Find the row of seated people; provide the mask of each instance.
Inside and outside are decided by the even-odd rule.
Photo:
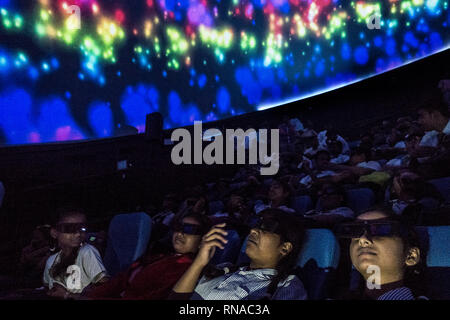
[[[395,123],[387,121],[362,136],[360,141],[348,143],[344,138],[331,129],[320,131],[318,135],[312,129],[305,129],[298,119],[294,119],[285,124],[280,125],[282,142],[279,173],[275,179],[262,180],[257,166],[245,166],[230,179],[222,179],[209,184],[167,194],[159,210],[155,207],[144,208],[152,218],[151,249],[157,243],[165,243],[165,247],[171,247],[171,226],[189,213],[208,217],[213,224],[227,223],[228,227],[236,231],[242,241],[247,236],[260,218],[260,213],[268,209],[277,209],[303,219],[303,227],[319,227],[332,228],[337,224],[353,220],[375,203],[388,205],[395,214],[413,224],[420,225],[425,213],[440,209],[448,210],[449,195],[448,160],[450,125],[448,110],[438,104],[423,105],[418,111],[418,121],[411,118],[398,119]],[[52,251],[38,248],[34,242],[23,251],[22,265],[38,274]],[[110,268],[109,273],[114,274],[119,270],[123,270],[124,265],[117,264],[116,271]],[[36,233],[51,233],[52,228],[48,226]],[[105,236],[96,235],[96,241],[105,243]]]
[[[56,252],[46,259],[43,275],[44,289],[19,291],[2,297],[9,299],[25,298],[88,299],[203,299],[207,300],[274,299],[320,299],[332,297],[338,299],[364,299],[393,300],[414,299],[425,296],[434,299],[450,298],[446,284],[448,280],[449,255],[448,240],[450,236],[450,227],[416,228],[389,208],[379,208],[368,211],[347,222],[338,224],[333,233],[326,229],[306,229],[304,220],[293,214],[280,209],[266,208],[260,212],[244,241],[226,223],[212,224],[208,217],[190,210],[171,223],[170,242],[150,244],[147,253],[143,253],[150,237],[152,219],[144,213],[119,215],[111,221],[107,250],[103,258],[97,248],[86,241],[87,217],[79,210],[69,210],[61,213],[58,220],[50,229],[51,237],[57,241]],[[359,286],[351,286],[331,297],[328,289],[338,277],[337,270],[340,252],[335,235],[340,239],[348,239],[345,250],[349,254],[354,270],[359,276]],[[379,278],[371,277],[375,267]],[[437,272],[426,271],[437,267]],[[136,234],[130,233],[130,229],[136,230]],[[442,276],[442,267],[447,267]]]

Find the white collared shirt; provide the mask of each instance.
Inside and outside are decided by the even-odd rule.
[[[263,298],[267,292],[267,288],[276,272],[276,269],[261,269],[247,270],[249,267],[241,267],[237,272],[226,274],[213,279],[202,277],[195,289],[195,293],[205,300],[257,300]],[[307,294],[302,282],[295,275],[291,275],[279,283],[273,298],[277,300],[307,300]]]
[[[50,271],[54,264],[59,262],[61,251],[49,257],[46,263],[43,278],[43,282],[48,285],[49,289],[53,288],[54,284],[58,284],[62,286],[71,293],[81,293],[86,287],[92,283],[95,283],[101,279],[106,275],[106,270],[102,262],[100,254],[96,248],[88,244],[84,244],[79,250],[78,255],[74,264],[79,267],[80,275],[80,288],[68,288],[67,282],[69,281],[67,277],[63,279],[56,279],[50,275]]]

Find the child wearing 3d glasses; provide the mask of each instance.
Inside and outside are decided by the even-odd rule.
[[[138,260],[130,266],[130,268],[114,277],[105,283],[92,289],[87,295],[87,299],[104,300],[120,299],[137,300],[161,300],[166,299],[173,286],[190,266],[199,248],[202,236],[209,230],[209,219],[201,213],[197,213],[190,211],[184,217],[180,217],[172,223],[172,248],[171,252],[162,254],[149,254]]]
[[[296,217],[279,209],[270,208],[261,211],[258,223],[251,230],[247,240],[246,253],[250,259],[250,265],[226,270],[225,273],[212,279],[202,274],[212,258],[217,248],[223,249],[227,242],[226,237],[225,223],[215,225],[203,238],[196,259],[174,287],[170,299],[233,300],[257,300],[266,298],[280,300],[305,300],[307,296],[303,283],[293,273],[303,243],[304,231],[303,225]]]
[[[382,208],[360,214],[354,222],[340,225],[336,230],[338,237],[351,239],[350,246],[350,257],[353,265],[365,280],[361,286],[352,292],[345,293],[341,298],[345,299],[368,300],[412,300],[417,299],[418,289],[423,289],[423,282],[421,278],[421,272],[423,268],[424,252],[420,247],[417,235],[413,228],[405,222],[389,208]]]
[[[57,223],[52,227],[50,232],[52,237],[57,241],[59,251],[48,258],[44,271],[43,280],[45,286],[49,289],[47,295],[57,298],[69,299],[70,298],[75,299],[91,284],[98,283],[106,280],[106,270],[102,262],[100,254],[96,248],[88,244],[84,243],[86,230],[86,215],[80,211],[82,210],[66,209],[60,212]]]

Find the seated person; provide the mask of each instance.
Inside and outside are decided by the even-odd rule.
[[[317,137],[317,133],[314,130],[308,129],[300,136],[301,140],[304,144],[304,150],[305,148],[304,155],[307,157],[311,159],[315,156],[316,152],[320,150],[319,145],[319,141]]]
[[[325,149],[329,150],[330,143],[334,143],[334,142],[338,141],[341,143],[342,147],[341,154],[347,155],[350,153],[350,149],[348,144],[344,138],[339,135],[332,129],[328,130],[324,130],[320,132],[319,132],[318,136],[319,144],[319,148]]]
[[[228,226],[232,226],[233,229],[237,230],[240,235],[245,234],[245,237],[248,233],[248,228],[249,220],[252,214],[251,208],[247,204],[245,198],[237,194],[233,193],[230,197],[226,204],[224,212],[217,212],[213,215],[209,216],[213,224],[217,224],[219,223],[226,222]]]
[[[267,209],[260,213],[260,219],[255,227],[251,229],[247,242],[246,253],[250,259],[250,266],[237,268],[235,272],[229,272],[212,279],[201,274],[213,256],[217,248],[223,249],[227,241],[225,237],[228,233],[224,230],[225,224],[215,225],[203,238],[199,253],[190,267],[173,288],[172,298],[183,299],[187,298],[209,300],[255,300],[265,298],[283,300],[306,299],[307,295],[302,283],[293,273],[303,243],[304,231],[302,223],[295,217],[279,209]]]
[[[409,171],[401,171],[395,175],[392,183],[390,197],[389,201],[394,212],[399,215],[405,214],[410,215],[416,215],[416,210],[427,209],[429,210],[438,208],[443,200],[441,196],[434,186],[426,182],[418,175]]]
[[[326,150],[319,150],[315,155],[313,164],[313,168],[308,175],[300,179],[299,183],[299,187],[309,188],[314,185],[319,185],[330,182],[334,183],[338,183],[343,182],[347,180],[352,177],[351,172],[345,171],[338,173],[331,168],[335,165],[330,163],[331,158],[330,153]],[[303,167],[307,170],[307,164]]]
[[[342,153],[343,148],[342,146],[342,142],[337,140],[330,140],[330,138],[327,142],[327,150],[330,152],[331,158],[330,162],[334,164],[344,164],[348,162],[350,158],[349,155],[345,154]]]
[[[152,215],[152,228],[151,241],[157,241],[166,236],[170,228],[170,225],[176,214],[178,212],[179,202],[176,194],[172,193],[168,193],[170,194],[165,195],[160,212],[156,213],[157,214]]]
[[[295,131],[296,132],[302,133],[305,129],[303,123],[297,118],[293,118],[289,120],[290,129]]]
[[[372,173],[376,171],[381,171],[381,165],[376,161],[370,161],[371,151],[360,147],[353,149],[349,165],[339,164],[330,164],[330,169],[337,171],[348,171],[354,177],[356,181],[360,176],[366,175]]]
[[[418,129],[411,129],[409,133],[405,137],[405,142],[407,154],[402,154],[388,161],[385,165],[386,168],[405,168],[409,167],[412,157],[414,159],[415,151],[423,135],[422,131]]]
[[[324,184],[318,193],[319,198],[318,199],[316,209],[309,211],[304,216],[324,225],[332,225],[347,219],[351,219],[354,218],[354,212],[346,206],[346,194],[344,189],[338,185],[329,183],[331,184]]]
[[[35,228],[35,229],[32,233],[32,238],[29,245],[28,245],[22,249],[19,266],[19,272],[23,288],[24,287],[32,287],[36,288],[42,286],[42,275],[44,271],[47,259],[53,254],[54,254],[56,249],[50,234],[51,225],[43,225]]]
[[[353,150],[351,155],[350,162],[350,166],[364,169],[368,170],[360,170],[358,169],[354,172],[360,175],[368,174],[375,171],[379,171],[382,169],[380,164],[376,161],[371,161],[371,151],[364,148],[358,147]]]
[[[370,132],[366,132],[362,134],[361,133],[359,147],[364,148],[370,150],[374,147],[373,139],[374,139],[372,134]]]
[[[415,300],[415,284],[420,285],[418,274],[423,264],[422,253],[419,247],[418,239],[413,228],[405,223],[389,209],[378,209],[361,214],[354,222],[340,225],[336,232],[340,238],[351,238],[350,249],[350,257],[353,265],[365,280],[363,285],[354,292],[350,292],[342,297],[345,299],[390,300]]]
[[[254,208],[255,213],[258,214],[263,210],[269,208],[277,208],[290,213],[295,213],[294,209],[287,207],[289,206],[292,194],[292,190],[291,187],[286,179],[278,179],[273,181],[267,195],[269,202],[268,204],[264,204],[261,200],[256,201]]]
[[[119,274],[113,278],[99,286],[94,287],[86,296],[91,299],[103,299],[158,300],[165,299],[173,286],[190,266],[198,250],[201,238],[208,230],[209,226],[209,221],[206,216],[191,212],[179,221],[175,221],[172,225],[173,232],[172,237],[172,249],[170,253],[154,255],[147,255],[133,263],[129,269]]]
[[[450,160],[450,115],[447,107],[442,100],[440,104],[429,104],[419,108],[419,122],[424,130],[430,130],[424,136],[419,144],[410,152],[415,159],[410,165],[411,168],[418,172],[427,179],[442,177],[450,175],[450,168],[448,164]]]
[[[450,117],[448,107],[441,100],[440,103],[432,103],[421,106],[418,110],[419,117],[418,121],[421,126],[426,132],[416,149],[416,156],[423,156],[432,155],[439,144],[439,135],[450,135]]]
[[[390,134],[387,136],[386,141],[389,147],[397,149],[405,149],[406,147],[405,143],[403,140],[404,134],[396,127],[394,128],[392,128]]]
[[[206,191],[200,190],[195,190],[195,189],[191,192],[187,192],[185,199],[181,204],[179,209],[173,219],[176,221],[180,220],[180,218],[184,217],[187,213],[192,212],[197,213],[203,215],[209,215],[209,201],[206,195]],[[166,235],[166,241],[168,235]]]
[[[152,217],[152,220],[153,224],[162,224],[166,226],[170,225],[171,221],[175,215],[175,212],[177,212],[178,206],[178,202],[176,194],[170,193],[169,192],[164,198],[162,205],[161,211],[157,214]]]
[[[45,285],[50,290],[46,293],[51,297],[68,299],[69,298],[77,298],[86,288],[92,284],[103,282],[107,280],[106,270],[103,264],[98,250],[94,247],[88,244],[84,244],[86,230],[86,216],[81,210],[71,209],[65,209],[60,212],[58,222],[51,228],[51,236],[56,239],[60,250],[55,254],[49,257],[46,263],[43,279]]]

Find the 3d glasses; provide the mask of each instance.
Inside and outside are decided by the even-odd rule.
[[[56,230],[62,233],[73,234],[80,232],[80,233],[87,232],[87,228],[86,224],[82,223],[61,223],[56,225]]]
[[[183,223],[175,223],[172,228],[174,232],[179,232],[184,234],[193,235],[202,235],[203,233],[203,229],[201,226],[193,224]]]
[[[282,234],[281,233],[279,222],[273,219],[268,218],[260,217],[256,222],[253,228],[261,230],[266,232],[278,234]]]
[[[355,222],[342,224],[337,226],[336,231],[336,235],[341,238],[360,238],[365,234],[369,237],[378,237],[401,236],[407,232],[406,228],[396,221],[372,221],[366,220]]]

